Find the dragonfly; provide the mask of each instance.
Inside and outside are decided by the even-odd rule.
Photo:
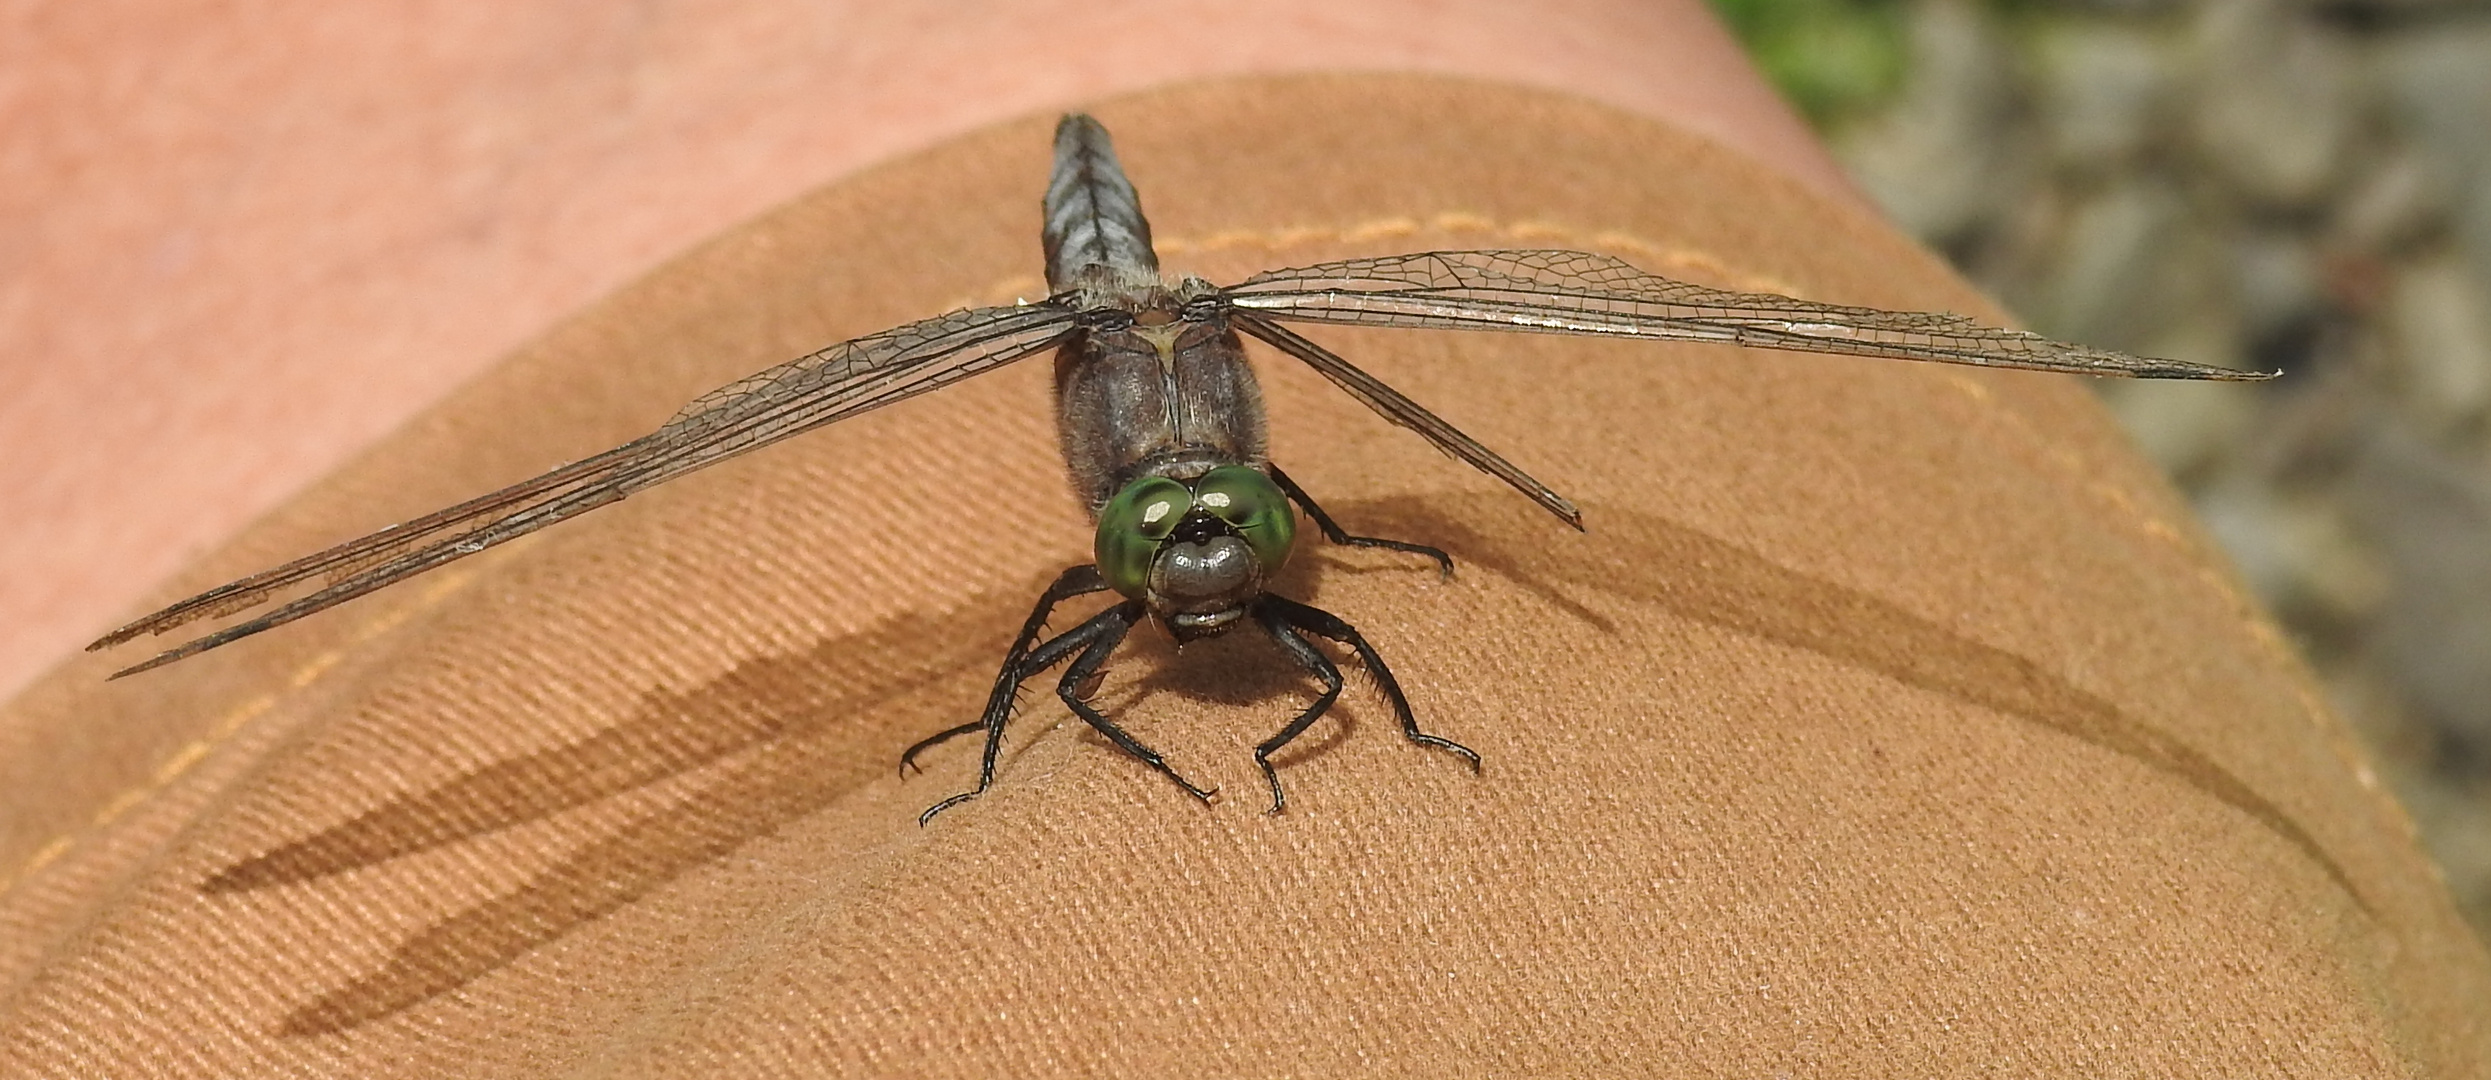
[[[1088,700],[1105,663],[1138,624],[1154,622],[1181,644],[1251,625],[1322,687],[1314,701],[1253,750],[1277,815],[1287,802],[1271,758],[1330,712],[1345,686],[1340,667],[1316,640],[1346,648],[1382,693],[1407,740],[1481,766],[1475,750],[1422,729],[1405,692],[1376,648],[1345,619],[1269,589],[1296,545],[1299,510],[1331,544],[1408,552],[1452,574],[1452,557],[1429,545],[1348,533],[1268,457],[1264,404],[1243,345],[1247,337],[1305,363],[1368,408],[1509,485],[1578,531],[1583,517],[1572,502],[1349,360],[1291,329],[1289,323],[1580,335],[1693,342],[2081,374],[2175,379],[2256,380],[2274,375],[2088,348],[1953,315],[1836,305],[1775,294],[1720,290],[1652,275],[1611,256],[1567,250],[1462,250],[1351,259],[1258,273],[1231,286],[1161,272],[1138,196],[1097,119],[1072,113],[1058,124],[1041,228],[1049,295],[1041,301],[958,310],[830,346],[700,396],[650,434],[523,481],[205,591],[110,631],[90,651],[244,612],[258,613],[115,672],[113,679],[160,667],[306,617],[730,458],[1051,351],[1059,438],[1075,493],[1095,523],[1094,562],[1067,569],[1044,591],[1011,645],[981,715],[918,741],[900,755],[903,775],[923,752],[962,735],[985,735],[976,786],[927,808],[919,823],[991,789],[1004,736],[1024,683],[1063,664],[1055,694],[1106,740],[1206,803],[1214,798]],[[1066,601],[1106,591],[1120,599],[1065,632],[1048,634],[1050,615]]]

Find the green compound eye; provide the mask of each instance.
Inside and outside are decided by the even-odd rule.
[[[1124,596],[1140,599],[1146,592],[1150,569],[1159,542],[1168,536],[1192,507],[1195,495],[1179,482],[1161,477],[1145,477],[1128,485],[1109,500],[1100,512],[1094,547],[1095,561],[1110,586]]]
[[[1276,573],[1286,561],[1293,543],[1295,520],[1285,495],[1263,472],[1246,466],[1226,465],[1211,470],[1194,483],[1194,503],[1236,529],[1250,546],[1267,577]]]

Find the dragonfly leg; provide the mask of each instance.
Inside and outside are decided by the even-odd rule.
[[[1142,609],[1141,601],[1129,601],[1107,614],[1127,614],[1122,623],[1098,634],[1064,673],[1058,683],[1058,695],[1074,712],[1126,753],[1144,762],[1170,779],[1199,800],[1210,802],[1217,789],[1205,789],[1189,781],[1165,762],[1163,756],[1124,730],[1082,698],[1081,691],[1119,644],[1133,623],[1140,620]]]
[[[977,720],[970,721],[942,731],[922,739],[908,747],[901,756],[899,766],[902,776],[906,776],[912,770],[922,772],[922,767],[915,764],[914,759],[922,752],[956,737],[985,729],[990,726],[989,722],[982,717]]]
[[[1270,618],[1294,628],[1341,643],[1352,649],[1393,708],[1405,738],[1414,743],[1443,750],[1467,760],[1475,773],[1481,769],[1481,757],[1474,751],[1454,741],[1422,731],[1405,694],[1379,654],[1351,625],[1328,612],[1272,594],[1267,594],[1258,601],[1258,607]]]
[[[1330,543],[1346,546],[1381,548],[1422,555],[1437,561],[1442,578],[1449,580],[1454,574],[1454,563],[1447,553],[1435,547],[1382,538],[1351,535],[1314,502],[1309,495],[1278,467],[1266,462],[1266,472],[1289,498],[1303,509]]]
[[[1004,729],[1012,714],[1021,682],[1059,663],[1110,629],[1118,640],[1139,616],[1139,602],[1129,602],[1100,613],[1079,626],[1033,649],[1030,644],[1043,632],[1050,610],[1065,599],[1105,589],[1104,581],[1093,565],[1069,569],[1043,594],[1008,655],[980,720],[951,728],[919,741],[902,754],[901,765],[904,772],[917,754],[948,739],[982,729],[988,732],[981,759],[979,783],[973,790],[946,799],[929,808],[920,817],[921,827],[943,810],[984,793],[991,786],[999,756]]]
[[[1285,811],[1285,795],[1269,757],[1293,741],[1331,709],[1345,684],[1338,667],[1298,633],[1281,611],[1269,603],[1272,597],[1256,605],[1254,615],[1270,636],[1304,668],[1324,684],[1324,690],[1313,704],[1304,710],[1280,731],[1256,746],[1255,757],[1268,782],[1273,800],[1269,813],[1276,815]]]
[[[924,751],[958,736],[999,725],[1016,702],[1018,686],[1022,678],[1013,678],[1013,670],[1044,631],[1053,609],[1067,599],[1105,590],[1107,586],[1095,565],[1083,565],[1067,569],[1044,591],[1008,652],[989,702],[980,719],[956,726],[920,740],[905,750],[898,765],[904,777],[914,765],[914,759]]]

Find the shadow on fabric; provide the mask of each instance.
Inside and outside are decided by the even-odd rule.
[[[855,718],[883,710],[967,713],[981,704],[1014,628],[1053,575],[978,596],[948,615],[898,617],[797,653],[758,657],[689,692],[652,695],[630,720],[579,743],[498,763],[227,867],[201,884],[211,895],[301,884],[520,825],[698,770],[717,774],[681,803],[642,817],[541,871],[519,889],[442,921],[400,944],[381,969],[321,995],[282,1020],[285,1035],[316,1035],[351,1029],[451,991],[837,800],[891,767],[892,757],[854,752]],[[2316,862],[2365,911],[2370,910],[2341,867],[2298,824],[2203,753],[2053,675],[2038,663],[1967,638],[1874,596],[1778,566],[1757,554],[1655,517],[1607,508],[1592,509],[1593,534],[1578,543],[1514,543],[1496,537],[1533,537],[1547,525],[1498,496],[1380,499],[1343,515],[1360,530],[1440,545],[1470,572],[1492,571],[1591,626],[1614,628],[1597,606],[1621,601],[1811,652],[1946,697],[1993,709],[2142,762],[2247,815]],[[1210,700],[1235,703],[1303,690],[1304,678],[1279,665]],[[1361,573],[1328,557],[1302,561],[1281,591],[1300,592],[1310,560],[1318,573]],[[1334,732],[1287,756],[1302,761],[1338,743]],[[1144,676],[1144,688],[1169,688],[1170,671]],[[1602,556],[1603,543],[1636,552],[1632,560]]]

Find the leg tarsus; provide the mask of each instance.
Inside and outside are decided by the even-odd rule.
[[[1325,688],[1314,703],[1304,710],[1280,731],[1258,745],[1254,756],[1269,785],[1273,802],[1267,813],[1278,815],[1285,811],[1285,795],[1275,769],[1270,760],[1271,756],[1297,738],[1332,707],[1344,686],[1344,681],[1336,665],[1319,650],[1302,638],[1286,619],[1285,614],[1270,605],[1267,598],[1255,606],[1254,615],[1270,636],[1304,668],[1322,682]]]
[[[1003,731],[1013,711],[1020,682],[1060,662],[1103,633],[1114,623],[1119,640],[1139,614],[1137,602],[1128,602],[1100,613],[1072,630],[1033,648],[1032,643],[1042,634],[1052,609],[1066,599],[1105,590],[1105,580],[1093,564],[1068,569],[1043,593],[1007,655],[981,719],[940,732],[911,746],[900,758],[903,774],[919,753],[949,739],[981,729],[987,732],[981,759],[979,780],[974,790],[948,798],[929,808],[920,818],[921,827],[942,811],[983,793],[991,786],[1001,747]]]
[[[1275,618],[1288,625],[1344,644],[1355,652],[1392,707],[1408,741],[1446,751],[1466,759],[1475,773],[1481,772],[1482,764],[1479,754],[1462,744],[1421,730],[1405,694],[1379,654],[1354,627],[1329,612],[1275,595],[1267,595],[1257,602]]]
[[[1124,730],[1080,696],[1081,684],[1089,680],[1121,641],[1130,627],[1129,621],[1125,626],[1101,635],[1087,646],[1058,681],[1058,695],[1074,712],[1123,751],[1155,769],[1202,802],[1210,803],[1218,791],[1197,786],[1168,765],[1160,754]],[[1129,601],[1123,607],[1134,608],[1138,620],[1140,601]]]
[[[989,723],[982,718],[944,730],[920,740],[906,749],[900,757],[899,772],[904,778],[913,769],[922,773],[922,767],[915,765],[914,759],[923,752],[950,739],[984,729]]]
[[[958,804],[972,800],[983,793],[981,789],[956,794],[946,798],[931,806],[921,814],[919,822],[922,829],[938,814]]]
[[[1299,486],[1275,465],[1266,462],[1266,472],[1290,499],[1301,507],[1329,542],[1344,546],[1379,548],[1427,556],[1439,565],[1441,579],[1451,580],[1454,575],[1454,564],[1449,554],[1435,547],[1397,540],[1348,534]]]

